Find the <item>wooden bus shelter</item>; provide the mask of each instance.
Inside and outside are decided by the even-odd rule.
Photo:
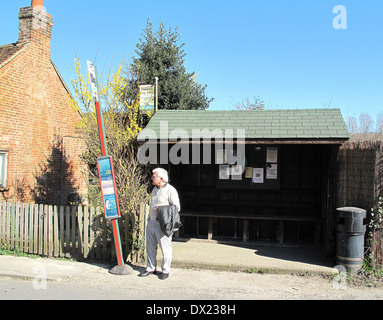
[[[242,241],[263,241],[279,245],[292,244],[309,244],[321,247],[328,253],[332,251],[334,240],[334,180],[336,169],[336,162],[340,145],[350,137],[339,109],[290,109],[284,110],[241,111],[170,111],[160,110],[151,119],[148,125],[138,136],[138,140],[144,150],[142,155],[154,165],[166,168],[170,174],[170,183],[178,189],[181,201],[181,217],[184,223],[181,233],[181,237],[200,237],[208,239],[238,239]],[[149,158],[149,146],[153,154]]]

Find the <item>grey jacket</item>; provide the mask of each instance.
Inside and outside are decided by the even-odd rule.
[[[176,206],[172,204],[164,206],[158,206],[157,209],[157,214],[158,214],[157,218],[160,224],[161,230],[167,237],[170,237],[173,233],[173,232],[178,230],[183,225],[180,221],[180,216]]]

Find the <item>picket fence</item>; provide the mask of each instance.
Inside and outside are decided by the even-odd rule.
[[[116,260],[116,255],[111,227],[111,221],[104,219],[103,209],[86,206],[57,206],[1,201],[0,206],[0,246],[4,248],[41,256],[112,261]],[[145,217],[147,208],[143,206],[140,211],[139,219],[134,215],[128,215],[118,218],[123,252],[125,259],[131,254],[132,226],[138,223],[141,230],[145,230]],[[142,239],[145,235],[140,231],[139,235]]]

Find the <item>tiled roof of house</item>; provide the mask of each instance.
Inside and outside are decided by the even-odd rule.
[[[142,142],[148,139],[167,139],[176,137],[178,133],[192,137],[193,129],[202,132],[204,128],[208,135],[215,129],[220,129],[225,135],[225,129],[233,129],[234,140],[237,136],[237,129],[245,129],[245,139],[263,140],[261,139],[290,140],[297,140],[301,139],[306,140],[346,140],[350,137],[343,118],[339,109],[289,109],[285,110],[229,111],[189,110],[159,110],[151,119],[146,128],[141,131],[137,140]]]
[[[0,48],[0,68],[1,68],[6,64],[9,62],[16,56],[24,50],[27,46],[26,44],[12,43],[13,44],[1,45]]]

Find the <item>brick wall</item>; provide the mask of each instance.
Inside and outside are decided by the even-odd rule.
[[[0,149],[8,151],[8,183],[9,191],[0,193],[0,199],[32,201],[60,204],[66,204],[76,194],[84,197],[87,191],[87,182],[86,167],[80,160],[79,156],[84,148],[84,144],[77,131],[77,124],[81,119],[80,114],[71,108],[69,93],[56,68],[50,59],[50,37],[52,25],[52,18],[41,10],[29,7],[20,9],[20,27],[19,44],[25,43],[24,50],[0,69]]]

